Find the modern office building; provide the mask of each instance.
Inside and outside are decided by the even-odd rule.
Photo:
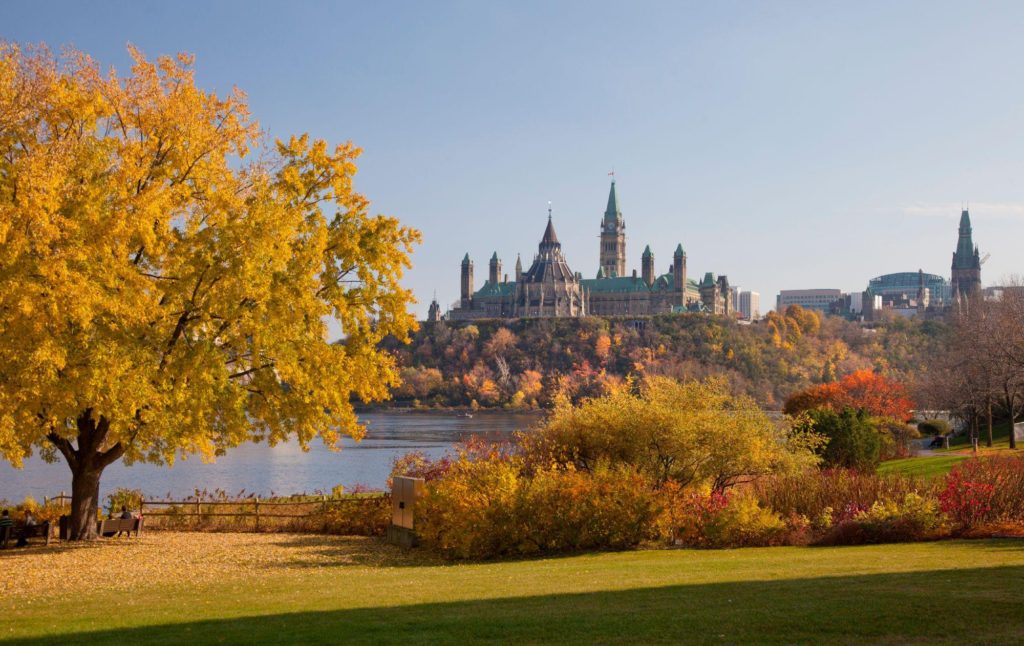
[[[777,296],[776,311],[782,312],[787,307],[794,304],[808,309],[812,309],[828,314],[833,304],[843,298],[843,292],[839,289],[831,289],[823,288],[820,289],[781,290]]]
[[[866,291],[870,296],[881,296],[882,308],[916,308],[920,305],[941,307],[952,302],[952,286],[944,277],[919,270],[912,272],[902,272],[887,274],[873,278],[869,281]]]
[[[758,292],[752,291],[741,291],[739,295],[739,311],[742,319],[750,321],[756,320],[760,318],[760,296]]]

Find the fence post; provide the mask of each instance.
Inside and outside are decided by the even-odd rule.
[[[197,493],[196,498],[196,516],[195,521],[197,527],[200,523],[201,511],[201,495]]]
[[[326,513],[327,507],[327,498],[326,494],[322,494],[322,511]]]
[[[255,527],[256,531],[259,531],[260,516],[259,515],[259,498],[257,495],[255,498]]]

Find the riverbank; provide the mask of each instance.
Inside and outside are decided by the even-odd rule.
[[[1024,620],[1017,594],[1024,581],[1024,541],[983,540],[835,548],[753,548],[729,550],[655,550],[592,554],[544,559],[444,565],[417,550],[406,552],[372,539],[319,536],[240,534],[201,535],[154,532],[137,539],[115,539],[91,545],[11,551],[3,556],[8,576],[0,585],[0,614],[13,619],[0,628],[0,638],[43,644],[125,641],[132,643],[278,643],[284,635],[292,642],[401,643],[515,642],[530,643],[826,642],[831,643],[1012,643],[1024,639]],[[944,608],[985,607],[985,621],[970,612],[932,611],[938,598]]]

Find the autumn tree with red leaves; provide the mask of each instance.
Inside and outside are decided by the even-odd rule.
[[[908,421],[912,416],[911,411],[913,404],[905,385],[868,370],[859,370],[845,376],[838,382],[816,385],[795,393],[788,398],[784,406],[784,412],[791,415],[810,410],[824,408],[838,412],[846,408],[864,411],[870,415]]]

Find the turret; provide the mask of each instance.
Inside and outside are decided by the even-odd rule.
[[[649,245],[646,246],[642,256],[642,278],[645,284],[650,287],[654,284],[654,257]]]
[[[473,263],[470,259],[468,252],[462,261],[461,268],[461,298],[463,307],[468,307],[472,300],[473,284]]]
[[[686,255],[680,242],[675,251],[673,257],[673,281],[674,289],[678,295],[678,304],[685,305],[685,298],[687,274],[686,261]]]
[[[517,258],[515,266],[515,279],[517,283],[521,282],[522,278],[522,271],[523,271],[522,267],[521,258],[519,254],[517,254]]]
[[[492,285],[496,285],[500,282],[501,268],[501,262],[496,253],[494,251],[489,263],[489,283]]]

